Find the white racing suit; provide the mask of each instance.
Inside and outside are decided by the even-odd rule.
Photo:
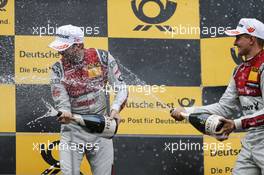
[[[97,49],[89,48],[91,49],[85,49],[83,59],[76,63],[73,63],[63,58],[52,66],[51,81],[51,91],[57,110],[81,114],[98,114],[109,115],[109,100],[107,90],[109,90],[108,82],[117,94],[111,108],[119,111],[123,108],[128,95],[126,86],[122,79],[120,71],[115,60],[109,52]],[[100,138],[88,133],[85,129],[76,124],[61,124],[60,156],[60,164],[63,174],[68,175],[80,175],[80,165],[84,155],[85,154],[89,162],[94,175],[109,175],[112,173],[113,157],[113,144],[111,139]]]
[[[207,112],[218,115],[226,117],[230,117],[235,112],[242,109],[243,116],[239,118],[234,120],[235,125],[236,129],[248,129],[248,132],[241,142],[242,146],[241,152],[238,156],[235,166],[233,170],[233,175],[264,175],[264,97],[261,95],[264,94],[264,50],[257,55],[253,58],[248,61],[243,63],[236,68],[229,84],[225,92],[218,103],[197,108],[191,109],[187,109],[187,112]]]

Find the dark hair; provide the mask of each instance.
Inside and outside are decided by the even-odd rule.
[[[260,38],[256,37],[258,45],[262,47],[264,46],[264,40]]]
[[[84,48],[84,44],[82,43],[74,43],[73,46],[76,46],[82,49]]]

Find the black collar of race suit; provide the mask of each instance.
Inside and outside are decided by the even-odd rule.
[[[264,50],[263,49],[259,51],[255,56],[248,59],[244,61],[243,60],[243,64],[246,66],[250,66],[252,65],[257,61],[255,60],[259,60],[257,59],[262,56],[264,54]]]

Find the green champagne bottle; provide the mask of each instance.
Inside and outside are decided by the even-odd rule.
[[[115,135],[118,129],[118,125],[117,120],[100,114],[89,114],[85,115],[81,114],[73,114],[72,117],[73,117],[73,121],[70,121],[77,124],[81,126],[86,128],[88,132],[97,136],[110,139],[111,138]],[[61,111],[57,111],[53,106],[43,100],[43,101],[48,109],[48,110],[47,114],[50,116],[58,117],[62,115],[62,113]]]
[[[113,119],[107,116],[106,116],[99,114],[85,114],[87,115],[79,114],[73,114],[72,117],[74,118],[74,122],[81,126],[86,128],[89,132],[90,133],[100,137],[111,139],[116,133],[118,129],[118,125],[116,119]],[[55,116],[59,117],[62,113],[61,111],[57,111],[57,115]]]
[[[221,130],[224,124],[223,122],[219,121],[219,119],[223,118],[223,117],[216,115],[208,113],[194,113],[188,114],[182,113],[182,117],[183,115],[196,129],[204,134],[210,135],[214,135]]]
[[[217,135],[216,133],[220,131],[224,125],[225,124],[218,119],[224,118],[224,117],[217,115],[216,115],[209,113],[185,113],[181,112],[181,114],[185,119],[199,131],[207,135]],[[173,108],[170,112],[172,113],[174,109]]]

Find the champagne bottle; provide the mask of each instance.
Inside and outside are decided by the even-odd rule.
[[[73,114],[72,116],[74,120],[71,122],[73,122],[83,127],[87,128],[88,132],[100,137],[111,139],[116,133],[118,129],[117,119],[113,119],[107,116],[104,116],[100,114],[89,114],[85,115],[79,114]],[[58,117],[62,115],[62,113],[61,111],[57,111],[53,106],[48,103],[44,101],[44,102],[46,106],[49,110],[47,113],[51,116],[56,116]]]
[[[97,136],[110,139],[111,138],[116,134],[118,127],[116,119],[113,119],[107,116],[104,116],[100,114],[88,114],[84,115],[78,114],[73,114],[72,117],[74,118],[74,122],[83,127],[87,128],[89,132]],[[62,113],[61,111],[58,111],[57,115],[55,116],[59,117]]]
[[[221,130],[224,124],[223,122],[219,121],[219,119],[224,118],[224,117],[217,115],[216,115],[209,113],[191,113],[189,114],[181,112],[181,114],[185,119],[189,121],[189,123],[195,127],[196,129],[204,134],[216,136],[217,135],[216,133]],[[173,110],[170,111],[173,112]]]
[[[185,117],[195,128],[204,134],[211,135],[216,135],[217,132],[221,130],[224,124],[224,123],[218,120],[224,117],[208,113],[190,113],[192,114],[181,113],[181,115]]]

